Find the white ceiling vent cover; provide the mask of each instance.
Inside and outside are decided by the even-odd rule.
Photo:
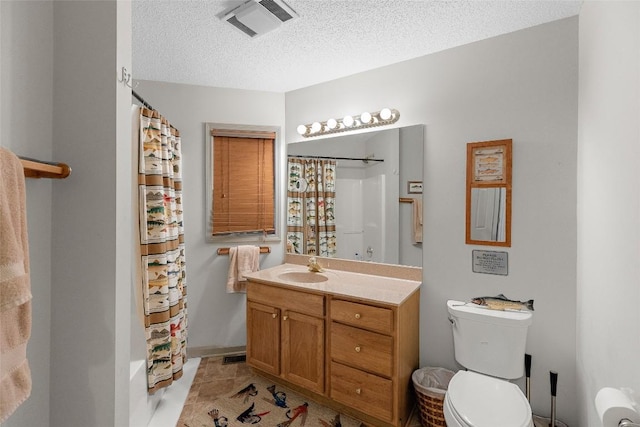
[[[226,14],[222,19],[226,21],[250,37],[254,38],[278,28],[281,24],[297,17],[297,15],[283,0],[250,0]]]

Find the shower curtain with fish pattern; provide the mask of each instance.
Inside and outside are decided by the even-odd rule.
[[[147,366],[148,390],[150,395],[181,377],[183,364],[186,360],[187,319],[184,229],[183,224],[181,160],[181,140],[178,132],[156,111],[140,108],[140,133],[138,167],[139,226],[140,248],[140,264],[142,295],[147,346]]]
[[[332,160],[327,160],[300,158],[289,158],[288,163],[287,231],[287,253],[315,255],[326,257],[335,257],[337,251],[335,218],[334,214],[335,202],[335,190],[336,162]]]

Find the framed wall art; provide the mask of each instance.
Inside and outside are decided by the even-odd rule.
[[[423,191],[423,185],[422,181],[408,181],[408,187],[407,192],[410,194],[421,194]]]

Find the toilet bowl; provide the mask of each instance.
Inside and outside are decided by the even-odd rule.
[[[532,411],[528,401],[518,386],[506,380],[496,378],[470,371],[460,371],[452,377],[447,390],[443,406],[443,412],[448,427],[533,427]]]

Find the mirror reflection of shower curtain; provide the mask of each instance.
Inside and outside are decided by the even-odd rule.
[[[471,194],[471,208],[472,212],[471,237],[473,240],[494,242],[504,242],[506,238],[505,208],[506,204],[506,188],[502,187],[494,188],[473,188]]]
[[[287,253],[315,255],[326,257],[335,257],[337,249],[336,244],[335,209],[335,194],[336,162],[332,160],[289,158],[288,163],[287,227]]]

